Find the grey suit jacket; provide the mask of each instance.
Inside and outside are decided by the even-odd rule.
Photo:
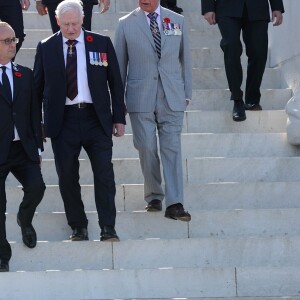
[[[115,38],[115,48],[120,68],[122,78],[126,91],[126,103],[128,112],[149,112],[154,111],[155,107],[158,82],[160,77],[167,101],[172,111],[184,111],[186,107],[186,103],[185,99],[191,99],[192,95],[192,77],[190,53],[188,42],[188,36],[183,16],[161,7],[161,18],[169,18],[171,23],[175,23],[179,24],[182,31],[182,35],[174,36],[166,36],[161,30],[161,56],[160,60],[158,59],[152,34],[146,19],[145,13],[138,7],[134,11],[120,19],[117,28]]]

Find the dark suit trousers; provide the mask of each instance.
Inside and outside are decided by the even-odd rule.
[[[80,109],[70,106],[66,106],[62,129],[58,137],[51,139],[59,181],[59,185],[62,198],[64,202],[65,210],[68,223],[73,229],[76,227],[87,227],[88,221],[84,209],[84,205],[81,196],[81,189],[79,181],[79,156],[82,146],[87,153],[91,162],[94,178],[95,201],[99,219],[99,224],[101,228],[108,225],[114,226],[116,214],[115,201],[115,193],[116,193],[112,161],[112,136],[108,137],[104,132],[92,104],[86,108]]]
[[[226,74],[230,91],[231,91],[231,100],[243,100],[243,93],[241,88],[243,77],[243,72],[241,62],[241,56],[243,49],[240,38],[241,30],[245,46],[248,59],[247,74],[245,94],[245,102],[249,104],[259,104],[261,96],[260,88],[266,64],[268,49],[268,21],[249,21],[247,12],[245,8],[243,18],[223,17],[218,18],[218,24],[222,37],[220,45],[224,53],[224,59]]]
[[[9,260],[11,256],[11,248],[6,238],[6,231],[5,224],[6,218],[5,214],[6,210],[6,202],[7,202],[5,190],[5,181],[10,171],[23,186],[24,196],[19,208],[18,216],[22,224],[27,225],[31,225],[36,208],[41,201],[43,197],[45,189],[45,185],[43,180],[39,163],[30,160],[24,150],[21,142],[12,142],[9,156],[5,164],[0,165],[0,258]]]
[[[9,0],[4,2],[6,3],[2,3],[5,1],[0,1],[0,19],[3,21],[8,23],[14,30],[17,38],[19,38],[19,42],[16,46],[17,53],[21,47],[25,37],[23,21],[23,15],[21,6],[19,0]]]
[[[91,30],[91,23],[93,7],[94,4],[92,3],[84,3],[83,5],[84,15],[83,28],[89,31]],[[52,4],[47,4],[48,11],[52,32],[54,33],[60,30],[55,17],[55,11],[57,7],[58,3],[50,3]]]

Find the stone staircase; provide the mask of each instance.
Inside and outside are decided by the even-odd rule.
[[[280,70],[268,68],[264,77],[262,95],[262,106],[264,110],[260,112],[247,112],[247,121],[238,123],[232,121],[231,114],[232,107],[224,71],[222,55],[219,45],[220,35],[216,26],[210,27],[202,20],[199,0],[178,0],[178,5],[182,7],[189,27],[193,69],[193,101],[186,112],[182,137],[186,206],[192,215],[192,222],[188,223],[169,220],[163,217],[163,213],[146,213],[144,209],[142,177],[137,153],[133,146],[129,118],[125,137],[114,140],[114,164],[117,188],[116,203],[118,211],[116,229],[121,239],[120,243],[99,243],[99,231],[93,193],[93,179],[86,153],[82,152],[80,169],[83,197],[88,217],[90,242],[70,242],[66,240],[70,233],[59,192],[50,141],[45,144],[42,169],[47,188],[44,199],[38,208],[34,221],[39,241],[36,249],[28,249],[22,243],[20,229],[16,223],[16,215],[22,192],[18,182],[10,176],[7,181],[7,233],[12,246],[11,272],[0,274],[0,299],[50,300],[105,299],[168,299],[173,298],[214,300],[218,299],[259,300],[300,299],[300,208],[299,195],[300,167],[299,148],[287,144],[285,131],[286,117],[284,110],[285,104],[292,95],[292,91],[281,84]],[[48,16],[42,17],[36,14],[33,2],[30,11],[23,13],[27,37],[16,61],[32,67],[36,46],[39,40],[51,34]],[[96,8],[93,18],[93,30],[113,37],[117,19],[137,6],[137,0],[113,0],[109,13],[100,16]],[[247,59],[243,56],[244,65]]]

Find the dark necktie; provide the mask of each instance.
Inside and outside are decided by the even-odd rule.
[[[12,94],[11,87],[8,76],[7,77],[6,70],[6,66],[3,66],[1,67],[3,72],[2,73],[2,85],[3,93],[8,100],[12,101]]]
[[[76,46],[75,46],[78,41],[74,40],[69,40],[65,43],[68,45],[67,55],[66,72],[67,93],[67,97],[71,100],[72,100],[78,95],[77,76],[77,55]]]
[[[150,13],[147,15],[150,19],[150,29],[152,33],[154,40],[157,53],[159,60],[161,56],[161,37],[157,21],[156,21],[158,14],[155,12],[151,13]]]

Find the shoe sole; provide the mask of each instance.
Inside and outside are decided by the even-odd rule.
[[[110,238],[106,239],[102,240],[104,239],[100,239],[100,241],[105,242],[117,242],[121,241],[117,238]]]
[[[73,241],[88,241],[89,239],[88,238],[82,239],[84,238],[71,238],[68,240]]]
[[[165,215],[165,217],[169,219],[182,221],[185,222],[190,222],[191,221],[191,217],[177,217],[177,218]]]
[[[233,121],[238,122],[245,121],[246,120],[246,116],[243,118],[233,118]]]
[[[147,206],[145,209],[147,212],[158,212],[162,211],[162,209],[158,209],[151,207],[148,208]]]

